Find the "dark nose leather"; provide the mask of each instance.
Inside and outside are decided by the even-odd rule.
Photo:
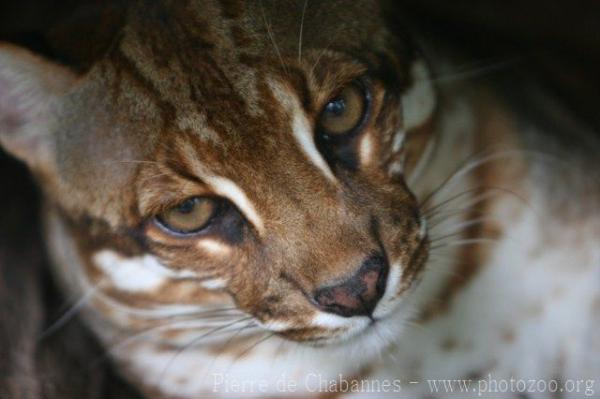
[[[326,286],[317,290],[314,295],[314,300],[320,310],[345,317],[360,316],[371,316],[374,309],[384,293],[386,284],[389,266],[385,257],[379,253],[371,256],[364,261],[356,274],[343,282],[336,285]]]

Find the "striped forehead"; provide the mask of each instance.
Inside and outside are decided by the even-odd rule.
[[[307,111],[302,104],[302,94],[291,84],[284,79],[271,76],[260,79],[260,89],[254,93],[256,102],[269,105],[258,116],[241,108],[231,108],[219,115],[217,123],[211,123],[212,116],[203,108],[176,119],[175,133],[166,135],[159,147],[171,149],[168,158],[181,160],[188,174],[212,184],[214,193],[223,193],[242,210],[246,210],[246,216],[257,221],[260,219],[249,198],[261,198],[268,190],[280,190],[287,185],[296,184],[289,176],[297,176],[321,185],[336,185],[336,177],[316,146],[313,127]],[[403,132],[421,126],[433,113],[435,98],[425,64],[421,61],[412,63],[411,78],[412,84],[406,87],[401,97],[404,127],[397,135],[403,137]],[[361,158],[369,159],[373,153],[373,137],[368,136],[361,145]],[[282,175],[289,177],[278,179]],[[401,145],[393,151],[400,150]]]
[[[191,179],[198,179],[215,194],[230,200],[259,231],[264,231],[264,217],[260,212],[265,198],[271,198],[287,191],[309,186],[321,187],[335,184],[336,178],[315,144],[313,130],[305,110],[301,105],[297,94],[285,84],[269,81],[268,99],[272,104],[270,108],[270,118],[255,118],[247,114],[247,124],[234,129],[212,126],[208,124],[206,115],[198,112],[194,130],[165,136],[168,141],[158,148],[169,148],[163,162],[175,161],[177,171]]]
[[[376,8],[371,0],[324,2],[306,2],[302,0],[288,0],[284,6],[278,1],[248,2],[242,1],[193,0],[176,2],[149,2],[131,14],[116,50],[120,58],[135,69],[134,74],[149,84],[164,100],[177,105],[175,110],[182,126],[194,126],[188,119],[195,107],[204,108],[209,118],[224,111],[244,109],[257,113],[260,109],[260,74],[289,74],[288,61],[302,61],[313,50],[317,55],[311,62],[312,69],[319,70],[324,50],[334,48],[341,50],[345,48],[354,55],[356,44],[372,38],[374,30],[355,23],[354,13],[361,13],[366,5]],[[301,34],[290,27],[303,21]],[[373,51],[380,52],[383,48],[373,42]],[[369,21],[379,27],[378,33],[383,29],[380,22]]]
[[[180,128],[196,128],[199,122],[194,120],[208,121],[215,114],[221,119],[233,110],[249,112],[254,115],[259,112],[257,103],[259,82],[257,69],[248,65],[241,65],[235,58],[235,49],[227,56],[204,51],[195,51],[191,54],[180,54],[176,49],[164,44],[165,48],[157,51],[151,43],[145,42],[138,31],[126,27],[124,39],[111,55],[110,61],[118,71],[116,75],[121,78],[125,74],[129,86],[142,86],[146,94],[150,96],[163,107],[170,107],[171,116]]]

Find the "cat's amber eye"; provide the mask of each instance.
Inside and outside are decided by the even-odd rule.
[[[321,134],[334,138],[354,132],[363,122],[367,108],[367,97],[364,89],[357,83],[352,83],[344,88],[333,98],[326,104],[319,117],[318,123]]]
[[[160,224],[172,232],[180,234],[191,234],[199,232],[209,225],[211,221],[217,212],[218,208],[218,201],[212,198],[206,197],[193,197],[187,199],[179,204],[166,210],[157,216],[157,219]]]

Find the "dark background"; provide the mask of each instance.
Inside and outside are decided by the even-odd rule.
[[[528,102],[519,90],[533,81],[584,126],[597,135],[600,129],[600,1],[506,0],[502,1],[390,0],[394,18],[407,25],[416,33],[443,45],[461,56],[468,79],[489,79],[508,93]],[[25,168],[0,150],[0,398],[131,398],[135,396],[112,373],[105,361],[90,368],[91,359],[97,359],[100,354],[98,347],[77,322],[72,322],[50,338],[40,341],[39,333],[58,316],[64,303],[49,281],[40,233],[38,194]],[[0,0],[0,39],[23,45],[82,71],[102,52],[119,23],[126,0]]]
[[[600,0],[457,0],[453,1],[435,0],[382,0],[388,2],[401,23],[407,22],[417,34],[423,34],[452,47],[463,54],[466,62],[471,61],[473,65],[490,65],[510,61],[506,69],[529,74],[526,79],[538,79],[573,112],[596,130],[600,130],[600,112],[595,110],[600,98]],[[83,68],[102,51],[118,25],[120,12],[128,0],[1,0],[0,5],[0,40],[9,40],[21,43],[67,63]]]

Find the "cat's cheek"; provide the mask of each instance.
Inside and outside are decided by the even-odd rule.
[[[216,237],[208,236],[178,236],[170,235],[157,226],[153,225],[145,228],[146,243],[149,251],[155,255],[163,265],[175,271],[186,270],[191,271],[203,287],[210,289],[223,289],[227,287],[230,278],[235,272],[234,268],[243,262],[244,248],[240,248]]]
[[[88,274],[88,279],[93,280],[94,290],[97,296],[94,300],[94,306],[99,307],[102,313],[113,312],[119,313],[119,309],[123,306],[133,306],[141,309],[162,308],[165,315],[178,313],[180,309],[198,309],[209,308],[226,304],[231,305],[231,297],[221,289],[228,284],[225,278],[213,278],[199,279],[193,270],[179,269],[172,269],[161,263],[157,257],[148,254],[140,256],[126,257],[111,249],[104,249],[91,254],[89,260],[92,274]],[[125,319],[135,323],[135,315],[128,315]]]
[[[149,292],[157,290],[171,281],[181,279],[192,278],[196,274],[188,270],[182,270],[176,271],[166,267],[160,263],[156,257],[149,255],[127,258],[123,257],[114,251],[108,250],[103,250],[95,253],[91,258],[94,264],[103,274],[107,284],[121,291],[132,292]]]
[[[201,239],[196,243],[196,247],[203,252],[210,256],[220,256],[224,257],[232,255],[232,248],[228,245],[223,243],[218,240],[210,239]]]

